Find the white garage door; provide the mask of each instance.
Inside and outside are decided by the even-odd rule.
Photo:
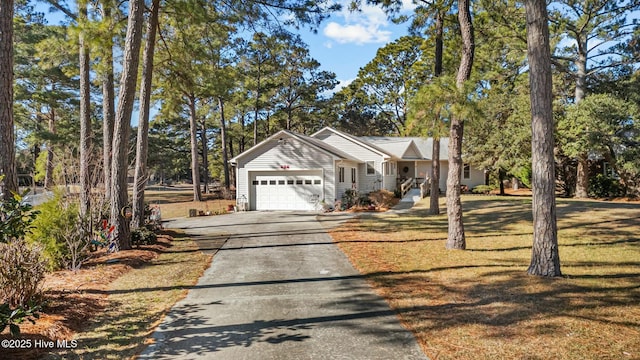
[[[316,210],[323,193],[323,188],[321,172],[290,172],[284,173],[280,172],[266,173],[263,172],[252,176],[252,185],[255,202],[254,210]]]

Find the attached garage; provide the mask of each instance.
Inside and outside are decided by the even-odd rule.
[[[236,196],[238,203],[248,210],[291,210],[314,211],[321,209],[323,203],[333,204],[336,199],[336,164],[347,163],[351,164],[357,161],[349,155],[331,146],[320,140],[282,130],[241,154],[230,160],[236,171]]]
[[[250,190],[251,194],[250,199],[252,199],[251,208],[257,210],[317,210],[320,202],[324,197],[322,170],[309,170],[307,171],[270,171],[250,172],[251,184]]]

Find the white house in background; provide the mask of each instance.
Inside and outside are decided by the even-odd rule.
[[[303,135],[284,130],[275,134],[248,150],[230,160],[236,171],[236,193],[238,204],[246,203],[247,210],[316,210],[321,202],[331,204],[341,199],[346,190],[352,189],[362,193],[383,189],[393,191],[409,178],[419,184],[429,177],[431,166],[432,139],[409,137],[358,137],[327,127],[310,136]],[[484,172],[465,164],[461,182],[470,189],[485,183]],[[441,169],[440,190],[445,191],[448,166],[448,139],[441,140]]]

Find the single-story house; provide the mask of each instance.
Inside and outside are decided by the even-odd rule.
[[[336,200],[340,200],[346,191],[352,189],[362,193],[383,189],[394,191],[400,184],[409,179],[414,179],[417,185],[430,176],[431,166],[432,139],[412,137],[357,137],[326,126],[321,130],[309,136],[284,130],[280,131],[248,150],[230,160],[236,171],[236,197],[239,205],[245,206],[249,210],[317,210],[322,202],[332,206]],[[484,172],[465,164],[461,182],[470,189],[485,182]],[[441,141],[440,165],[441,169],[440,190],[445,191],[448,166],[448,139],[444,137]]]

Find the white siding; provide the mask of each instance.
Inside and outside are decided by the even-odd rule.
[[[356,183],[355,190],[359,190],[358,187],[358,181],[359,175],[357,170],[358,168],[358,164],[354,162],[346,161],[337,161],[335,170],[336,178],[336,195],[334,200],[341,200],[342,197],[346,190],[353,189],[351,178],[351,169],[356,169]],[[345,171],[345,180],[342,184],[338,180],[338,167],[344,167]]]
[[[368,149],[328,130],[325,130],[315,135],[315,137],[361,161],[358,167],[358,176],[359,180],[358,187],[359,192],[365,193],[380,189],[382,185],[382,168],[383,156],[377,152]],[[376,170],[376,175],[366,175],[366,161],[374,161],[374,166]]]
[[[417,176],[415,177],[423,179],[422,181],[427,178],[431,178],[431,161],[418,161],[416,167],[416,172]]]
[[[475,167],[471,167],[470,170],[470,178],[468,179],[461,178],[461,182],[463,185],[467,185],[469,189],[470,190],[479,185],[481,185],[485,184],[485,175],[483,170],[479,170],[474,168]]]
[[[245,156],[239,158],[237,165],[237,198],[240,199],[245,196],[249,204],[255,203],[251,197],[250,172],[265,171],[277,171],[286,175],[287,171],[308,170],[322,170],[325,202],[333,203],[335,196],[335,176],[334,157],[294,138],[284,135],[285,142],[280,142],[276,140],[261,144],[261,148],[249,153]]]
[[[467,185],[469,189],[471,189],[476,186],[484,184],[485,180],[484,171],[476,169],[472,166],[470,169],[470,179],[464,179],[464,174],[462,174],[461,183],[463,185]],[[448,161],[440,161],[440,178],[439,187],[442,192],[446,191],[447,184],[446,183],[448,175]],[[418,164],[418,175],[425,173],[427,177],[431,177],[431,161],[419,161]]]

